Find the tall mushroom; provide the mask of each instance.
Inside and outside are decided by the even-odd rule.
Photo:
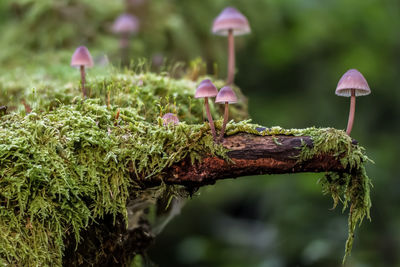
[[[228,105],[232,103],[236,103],[237,102],[237,98],[235,93],[231,87],[227,86],[224,86],[219,92],[216,98],[216,103],[221,103],[225,104],[224,119],[219,138],[220,141],[222,141],[225,131],[226,125],[228,121],[229,112],[229,108]]]
[[[346,132],[349,136],[353,127],[354,117],[355,111],[356,97],[370,94],[371,91],[367,82],[363,75],[359,71],[355,69],[350,69],[342,76],[338,83],[335,93],[339,96],[351,97],[350,109],[347,128]]]
[[[234,35],[241,35],[250,33],[251,31],[247,18],[235,8],[231,7],[227,7],[222,11],[214,21],[212,31],[215,35],[228,36],[228,73],[227,84],[229,85],[234,82],[235,68],[235,62],[234,39]]]
[[[85,67],[89,68],[93,66],[94,64],[90,53],[88,49],[84,46],[79,46],[75,51],[71,59],[71,64],[69,64],[73,67],[78,67],[80,68],[81,78],[81,86],[83,97],[85,98],[86,96],[85,81],[86,81],[85,76]]]
[[[217,96],[218,92],[218,91],[214,84],[208,79],[206,79],[201,82],[197,88],[195,94],[195,98],[204,98],[205,107],[207,116],[210,126],[212,134],[214,141],[216,141],[216,133],[214,124],[210,111],[208,100],[209,97],[213,97]]]
[[[139,21],[135,16],[128,14],[121,14],[115,21],[113,25],[112,30],[114,33],[120,36],[120,45],[122,57],[123,62],[128,60],[128,56],[129,40],[130,36],[138,32],[139,26]]]

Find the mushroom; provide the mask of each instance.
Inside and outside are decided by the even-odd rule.
[[[162,118],[163,122],[163,126],[167,126],[171,124],[173,125],[177,125],[179,124],[179,120],[177,116],[175,114],[171,113],[166,113]]]
[[[206,112],[208,120],[209,121],[212,134],[214,141],[216,141],[216,133],[214,123],[210,112],[208,100],[209,97],[213,97],[217,96],[218,92],[218,91],[214,84],[208,79],[206,79],[201,82],[197,88],[195,94],[195,98],[204,98]]]
[[[347,128],[346,132],[349,136],[353,127],[354,117],[355,111],[356,97],[370,94],[371,91],[367,82],[363,75],[359,71],[355,69],[350,69],[343,75],[339,81],[336,89],[335,94],[339,96],[351,97],[350,109]]]
[[[228,105],[232,103],[236,103],[237,102],[237,98],[235,93],[231,87],[227,86],[224,86],[219,92],[216,98],[215,102],[218,103],[224,103],[225,105],[224,117],[223,124],[221,130],[220,137],[219,135],[219,140],[222,141],[228,119],[229,113],[229,109]]]
[[[139,26],[139,21],[135,16],[128,14],[121,14],[115,21],[113,25],[112,30],[114,33],[120,36],[120,46],[123,59],[127,60],[128,49],[129,45],[129,37],[134,34],[138,32]]]
[[[88,49],[84,46],[79,46],[75,51],[72,57],[70,66],[74,67],[78,67],[80,68],[81,78],[81,84],[83,97],[86,97],[85,80],[85,67],[92,67],[94,64],[90,53]]]
[[[250,33],[251,31],[247,18],[235,8],[231,7],[227,7],[222,11],[214,21],[212,31],[215,35],[228,36],[228,74],[227,83],[228,85],[232,84],[234,80],[235,70],[235,63],[234,40],[234,35],[242,35]]]

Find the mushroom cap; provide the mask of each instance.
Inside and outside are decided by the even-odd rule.
[[[202,81],[197,88],[195,94],[195,98],[216,97],[218,93],[218,90],[213,83],[208,79],[206,79]]]
[[[336,95],[341,96],[350,97],[351,95],[351,89],[355,90],[355,94],[356,96],[360,96],[367,95],[371,93],[371,91],[367,82],[363,75],[357,70],[355,69],[350,69],[342,76],[338,83],[335,93]]]
[[[250,33],[251,31],[247,18],[234,7],[227,7],[220,13],[213,23],[212,32],[217,35],[221,35],[224,36],[228,35],[229,30],[233,30],[233,35],[241,35]]]
[[[112,31],[117,34],[132,34],[137,32],[139,28],[139,21],[135,16],[128,14],[121,14],[115,21],[112,28]]]
[[[179,120],[177,116],[175,114],[171,113],[166,113],[162,118],[163,122],[163,126],[166,126],[170,124],[177,125],[179,124]]]
[[[72,56],[70,65],[73,67],[85,66],[86,67],[91,67],[94,65],[93,60],[89,51],[85,46],[79,46],[75,51]]]
[[[229,104],[232,103],[236,103],[237,101],[237,97],[235,93],[231,87],[227,86],[224,86],[219,92],[216,98],[215,102],[218,103],[223,103],[228,102]]]

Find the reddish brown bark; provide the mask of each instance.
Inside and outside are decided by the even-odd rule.
[[[270,174],[297,173],[302,172],[324,172],[328,171],[343,172],[347,171],[341,164],[339,159],[333,156],[328,154],[315,157],[306,161],[300,161],[298,157],[301,151],[301,148],[304,144],[310,147],[314,144],[309,136],[261,136],[245,133],[240,133],[235,135],[226,137],[223,142],[223,146],[230,150],[227,154],[231,160],[226,160],[219,158],[210,156],[206,157],[199,163],[192,165],[190,161],[186,160],[174,165],[166,170],[163,175],[165,182],[169,184],[177,184],[197,187],[198,186],[213,184],[218,180],[222,179],[253,175]],[[153,180],[148,183],[154,185],[155,181]]]

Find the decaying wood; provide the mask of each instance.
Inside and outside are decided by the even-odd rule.
[[[306,172],[324,172],[329,171],[342,172],[346,171],[337,159],[332,155],[322,155],[306,161],[299,161],[298,158],[302,145],[312,146],[313,142],[309,136],[261,136],[245,133],[241,133],[224,138],[223,146],[230,150],[227,155],[233,160],[229,161],[214,157],[205,157],[201,163],[192,165],[190,161],[184,161],[171,167],[165,176],[165,182],[171,184],[178,184],[192,186],[200,186],[214,183],[218,180],[243,176],[267,174],[276,174]]]
[[[185,185],[188,190],[195,189],[203,185],[214,184],[217,180],[251,175],[293,173],[302,172],[324,172],[329,171],[346,172],[338,159],[332,155],[321,155],[306,161],[299,161],[298,157],[303,145],[313,146],[312,139],[308,136],[261,136],[245,133],[241,133],[225,138],[222,145],[229,150],[227,154],[231,161],[213,157],[205,157],[202,162],[192,165],[190,161],[186,160],[174,165],[163,172],[164,181],[169,184]],[[153,241],[154,237],[146,220],[141,221],[139,228],[127,228],[122,216],[118,216],[115,221],[111,216],[106,217],[91,225],[88,230],[82,233],[83,239],[76,250],[73,236],[67,237],[64,266],[125,266],[134,255],[143,253]],[[142,186],[146,188],[159,185],[161,181],[157,178],[144,180]],[[132,168],[131,175],[136,175]]]

